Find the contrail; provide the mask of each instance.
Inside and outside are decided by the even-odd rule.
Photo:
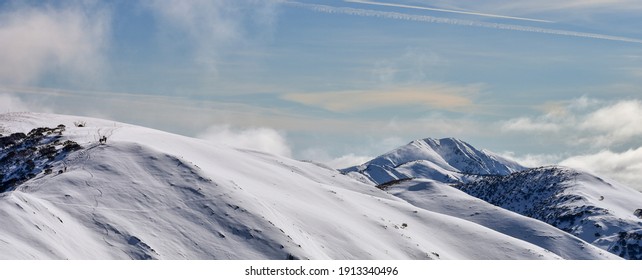
[[[400,20],[425,22],[430,23],[436,23],[497,29],[558,35],[563,36],[577,37],[595,39],[625,42],[642,44],[642,40],[638,39],[600,34],[596,33],[589,33],[563,30],[542,28],[519,25],[482,22],[459,19],[437,17],[422,15],[414,15],[395,12],[388,12],[372,10],[343,7],[338,7],[316,4],[312,4],[296,2],[283,2],[284,4],[313,10],[314,11],[333,14],[342,14],[367,17],[375,17]]]
[[[541,22],[546,23],[554,23],[553,21],[538,19],[508,16],[475,12],[469,11],[455,10],[445,9],[433,8],[418,6],[400,4],[380,2],[371,1],[363,0],[343,0],[346,2],[365,4],[383,6],[405,8],[423,10],[435,11],[440,12],[461,14],[472,15],[487,17],[507,19],[517,20],[524,21]]]

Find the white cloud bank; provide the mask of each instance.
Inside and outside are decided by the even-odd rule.
[[[0,44],[2,51],[0,51],[0,83],[18,85],[22,85],[36,81],[45,74],[65,72],[75,79],[95,79],[104,61],[102,52],[107,41],[109,28],[109,18],[106,13],[99,10],[85,10],[75,7],[54,8],[44,4],[44,7],[34,8],[21,6],[15,9],[9,9],[0,12]]]
[[[341,156],[335,157],[328,154],[325,150],[318,148],[308,148],[301,153],[302,160],[307,161],[322,163],[332,168],[336,169],[340,169],[362,164],[374,158],[373,156],[357,155],[353,153],[349,153]]]
[[[586,98],[581,98],[568,103],[566,106],[558,106],[543,115],[535,117],[520,117],[498,123],[502,132],[515,133],[537,134],[548,133],[550,137],[568,139],[567,145],[588,145],[594,148],[606,148],[616,145],[629,144],[642,136],[642,102],[638,100],[622,100],[614,103],[604,102]]]
[[[399,138],[395,137],[373,140],[361,147],[354,153],[349,153],[337,155],[330,154],[326,149],[317,147],[306,148],[295,155],[286,134],[277,130],[266,127],[239,129],[226,124],[227,125],[215,125],[211,126],[195,137],[220,144],[242,149],[246,149],[259,151],[297,159],[305,161],[309,161],[323,164],[335,169],[340,169],[362,164],[374,158],[371,154],[375,154],[379,152],[372,152],[383,146],[384,153],[388,149],[392,149],[399,146],[404,142]]]
[[[550,165],[555,164],[559,161],[561,157],[557,155],[541,154],[534,154],[518,155],[511,151],[503,152],[498,154],[501,156],[510,159],[519,163],[524,166],[529,167],[537,167]]]
[[[561,165],[584,169],[595,173],[599,175],[603,175],[636,189],[642,191],[642,147],[635,149],[630,149],[624,152],[620,153],[605,150],[594,154],[575,156],[560,162]]]
[[[513,119],[500,123],[500,129],[505,133],[521,134],[527,137],[534,134],[555,141],[564,141],[564,145],[575,147],[581,147],[585,152],[581,155],[570,156],[565,159],[561,156],[547,155],[538,155],[516,156],[510,153],[505,155],[527,165],[532,166],[554,163],[587,170],[600,175],[608,177],[632,187],[642,190],[642,145],[639,140],[642,135],[642,101],[634,99],[609,102],[582,97],[562,105],[558,104],[549,108],[546,113],[535,117],[522,117]]]
[[[505,122],[501,125],[501,129],[505,131],[530,132],[556,132],[560,130],[560,125],[556,123],[549,122],[538,120],[534,120],[530,118],[524,117],[520,117]]]
[[[593,131],[597,133],[596,138],[587,140],[595,143],[595,145],[604,146],[625,142],[642,136],[642,102],[638,100],[631,100],[629,101],[622,101],[612,105],[604,107],[586,116],[579,125],[580,129],[586,131]]]
[[[335,158],[334,158],[326,162],[326,164],[334,168],[339,169],[360,165],[373,159],[375,157],[356,155],[352,153]]]
[[[196,136],[203,139],[217,143],[226,145],[238,148],[255,150],[278,155],[289,157],[293,154],[285,136],[274,129],[268,128],[260,128],[238,129],[233,128],[228,125],[216,125],[210,127],[204,132]]]
[[[360,165],[373,159],[377,156],[408,143],[406,140],[396,137],[385,137],[381,138],[377,137],[373,137],[363,142],[357,147],[352,147],[349,152],[338,153],[330,154],[327,149],[317,147],[307,148],[300,153],[299,158],[303,160],[321,163],[336,169],[341,169],[358,165]]]

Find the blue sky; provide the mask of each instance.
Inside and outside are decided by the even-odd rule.
[[[339,167],[372,157],[417,138],[434,137],[458,137],[478,147],[509,156],[531,165],[559,163],[590,169],[630,184],[642,184],[642,124],[642,2],[630,0],[510,1],[331,0],[265,1],[252,0],[138,1],[86,1],[51,2],[31,1],[0,1],[0,110],[4,112],[24,110],[101,117],[229,143],[245,145],[298,158],[321,161]]]

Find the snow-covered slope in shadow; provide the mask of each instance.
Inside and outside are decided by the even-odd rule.
[[[507,176],[489,177],[470,183],[457,186],[461,190],[469,194],[504,208],[545,222],[572,234],[586,241],[627,259],[642,259],[642,193],[620,184],[597,177],[589,173],[565,167],[550,166],[537,168],[512,174]]]
[[[4,135],[17,132],[27,133],[34,128],[66,125],[62,135],[48,134],[36,143],[34,149],[20,148],[15,153],[31,153],[34,163],[31,169],[17,169],[4,166],[22,162],[18,158],[2,161],[3,168],[28,175],[0,194],[0,258],[8,259],[274,259],[555,259],[561,256],[533,244],[456,217],[423,209],[373,187],[317,165],[253,151],[240,150],[200,140],[140,127],[96,119],[44,114],[0,114]],[[68,140],[78,143],[82,149],[62,153],[63,143]],[[36,154],[44,141],[52,141],[54,153]],[[3,148],[2,153],[19,146],[15,143]],[[100,145],[97,140],[107,136],[107,144]],[[76,127],[73,122],[84,122],[84,127]]]

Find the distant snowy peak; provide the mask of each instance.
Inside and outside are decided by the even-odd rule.
[[[414,142],[422,142],[428,145],[435,151],[451,166],[463,173],[485,175],[504,175],[526,169],[518,163],[487,152],[478,150],[466,142],[453,138],[446,138],[437,140],[429,138]]]
[[[489,152],[479,150],[464,141],[453,138],[447,138],[439,139],[427,138],[425,139],[415,140],[406,145],[380,156],[362,165],[344,169],[343,172],[350,174],[354,177],[364,176],[369,180],[379,185],[398,180],[420,177],[448,183],[466,181],[467,176],[488,175],[505,175],[527,169],[518,163]]]

